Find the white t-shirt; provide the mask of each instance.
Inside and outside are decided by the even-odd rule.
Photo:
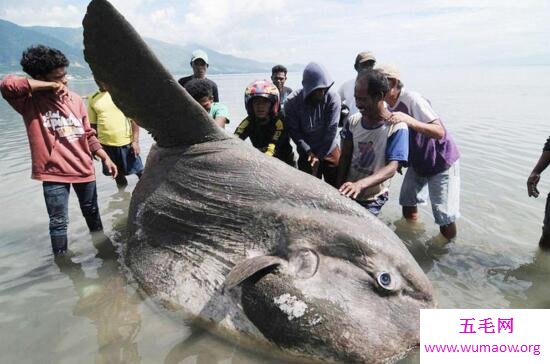
[[[394,125],[382,124],[374,128],[367,128],[361,123],[362,116],[360,112],[350,116],[342,131],[342,139],[346,140],[353,141],[353,153],[346,181],[354,182],[371,175],[382,168],[390,161],[398,161],[406,164],[408,157],[408,129],[406,123],[399,123]],[[357,199],[363,201],[372,200],[388,190],[390,179],[379,184],[368,188],[360,193]]]
[[[342,84],[338,91],[342,102],[346,104],[350,110],[349,115],[350,116],[358,112],[355,102],[354,91],[356,79],[354,78],[349,80]]]
[[[388,110],[392,112],[401,111],[424,123],[430,123],[439,118],[431,106],[430,102],[417,92],[411,92],[402,87],[398,100],[393,108],[388,105]]]

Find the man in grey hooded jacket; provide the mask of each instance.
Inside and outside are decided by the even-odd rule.
[[[305,67],[303,74],[302,87],[291,94],[285,103],[286,125],[290,135],[297,147],[299,156],[298,163],[298,169],[323,179],[328,183],[336,187],[336,180],[337,170],[340,154],[339,142],[337,130],[341,107],[341,100],[338,94],[330,88],[334,83],[326,70],[322,65],[312,62]]]

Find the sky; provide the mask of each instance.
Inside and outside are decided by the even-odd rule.
[[[317,61],[338,72],[348,70],[352,74],[355,55],[360,51],[369,50],[375,53],[380,62],[412,67],[456,66],[465,65],[550,64],[550,0],[387,0],[383,1],[337,0],[260,0],[111,0],[112,4],[129,20],[141,35],[176,44],[197,43],[220,52],[257,60],[285,64],[297,63],[306,64],[310,61]],[[80,26],[88,1],[68,0],[0,0],[0,18],[22,25],[37,25],[75,27]]]

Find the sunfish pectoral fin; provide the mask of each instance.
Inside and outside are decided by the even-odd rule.
[[[123,111],[126,116],[135,120],[138,124],[151,132],[159,144],[165,147],[194,144],[207,141],[221,140],[229,138],[214,122],[200,105],[188,95],[163,66],[134,29],[114,7],[107,0],[92,0],[89,5],[83,21],[84,35],[84,55],[96,79],[104,83],[116,105]]]
[[[247,259],[235,265],[226,278],[224,285],[225,289],[229,290],[237,286],[250,277],[258,272],[267,268],[287,264],[287,262],[279,257],[263,255]]]

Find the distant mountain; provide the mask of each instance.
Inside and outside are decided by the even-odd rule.
[[[44,44],[59,49],[68,57],[71,62],[71,73],[81,76],[89,75],[90,71],[87,65],[84,61],[82,51],[77,47],[72,46],[64,41],[47,33],[43,33],[31,28],[22,27],[8,21],[0,20],[0,44],[3,44],[0,48],[0,73],[5,73],[20,70],[19,62],[23,51],[30,45],[35,44]]]
[[[69,59],[71,63],[69,73],[77,77],[91,77],[91,72],[83,57],[83,39],[82,28],[51,27],[39,26],[23,27],[11,22],[0,19],[0,65],[0,73],[6,73],[20,70],[19,62],[22,52],[31,44],[42,44],[60,49]],[[209,57],[209,73],[213,74],[222,73],[254,73],[269,72],[274,63],[261,62],[220,53],[197,44],[176,45],[149,38],[143,38],[163,64],[172,74],[178,75],[191,74],[191,68],[189,63],[192,51],[199,48],[207,52]],[[294,64],[288,67],[290,71],[297,71],[304,66]]]
[[[79,49],[83,49],[83,29],[81,28],[54,27],[43,26],[32,26],[24,28],[28,29],[33,30],[39,33],[44,34],[57,39],[61,40],[65,43],[72,47]]]
[[[177,45],[172,44],[149,38],[143,38],[163,64],[169,70],[174,74],[189,74],[192,72],[190,64],[191,53],[197,49],[202,49],[208,54],[209,62],[209,67],[208,72],[211,74],[225,73],[223,74],[270,72],[271,68],[274,64],[265,62],[260,62],[221,53],[203,46],[197,44]]]

